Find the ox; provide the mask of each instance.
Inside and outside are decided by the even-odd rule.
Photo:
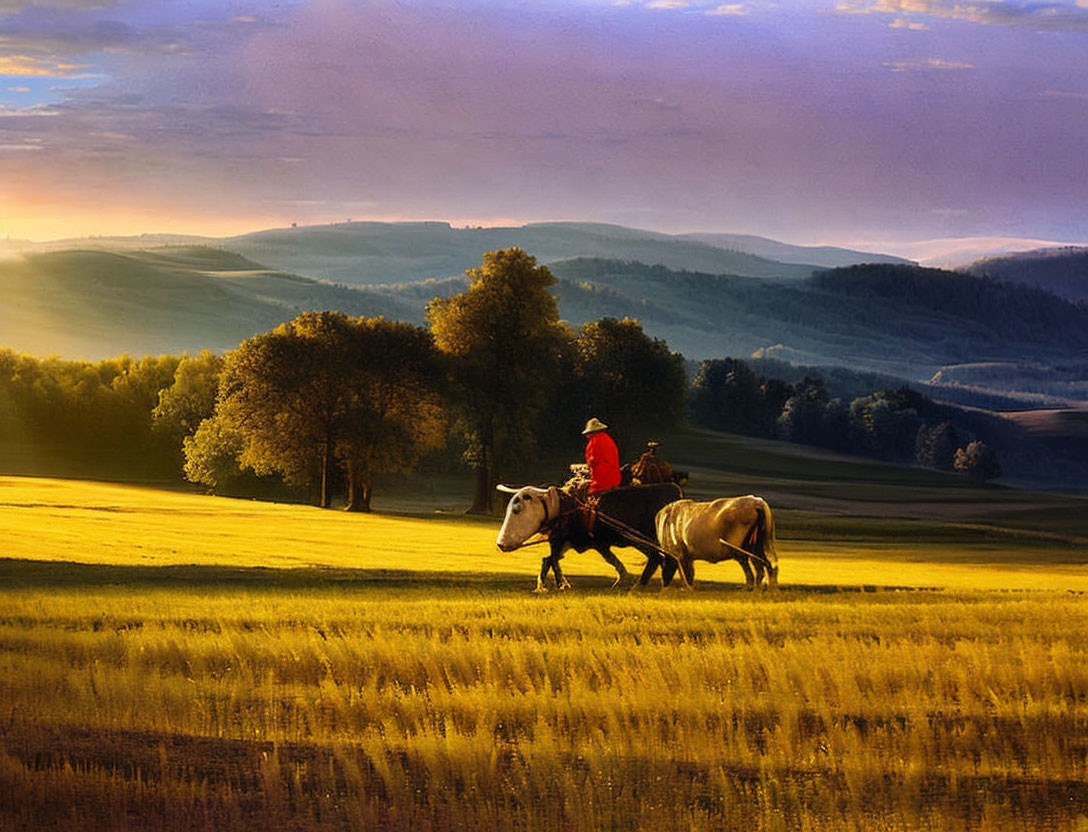
[[[770,508],[762,498],[749,495],[703,502],[686,499],[674,502],[662,508],[656,515],[655,526],[658,543],[671,557],[662,566],[662,583],[667,586],[679,567],[687,587],[692,588],[694,577],[693,560],[703,560],[713,563],[734,559],[739,562],[745,574],[746,585],[753,590],[762,583],[765,572],[770,588],[777,588],[778,564],[774,523]],[[653,571],[648,566],[642,582],[648,580]]]
[[[560,489],[528,486],[518,489],[500,485],[497,490],[513,494],[496,541],[499,548],[507,552],[517,549],[538,532],[547,536],[551,551],[542,560],[536,591],[545,592],[548,572],[553,571],[556,589],[570,588],[563,574],[559,562],[568,548],[581,552],[595,548],[618,573],[613,587],[633,582],[624,565],[611,550],[613,546],[633,546],[646,554],[654,568],[665,561],[654,544],[654,518],[664,506],[682,497],[681,488],[673,482],[648,485],[616,488],[601,493],[594,513],[586,512],[583,503]],[[613,526],[617,522],[643,539],[639,539]]]

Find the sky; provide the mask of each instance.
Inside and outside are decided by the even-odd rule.
[[[402,0],[0,0],[0,237],[45,240],[59,237],[171,232],[222,236],[265,228],[353,220],[445,220],[455,224],[491,225],[553,220],[601,221],[669,232],[755,233],[797,243],[857,244],[977,236],[1088,242],[1088,0],[806,0],[772,3],[683,0]]]

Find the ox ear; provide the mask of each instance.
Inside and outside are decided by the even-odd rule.
[[[517,493],[519,489],[515,488],[502,484],[496,485],[496,490],[505,493],[512,494]]]

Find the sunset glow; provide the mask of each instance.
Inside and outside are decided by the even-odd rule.
[[[1088,132],[1088,78],[1083,71],[1088,15],[1085,3],[811,0],[789,4],[690,2],[387,2],[237,0],[229,3],[43,1],[0,4],[0,237],[37,239],[95,234],[188,233],[222,236],[263,227],[357,219],[596,220],[676,232],[701,230],[759,233],[799,242],[834,242],[863,237],[903,241],[982,235],[1083,241],[1088,221],[1082,139]]]

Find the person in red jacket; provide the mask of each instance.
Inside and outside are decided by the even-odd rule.
[[[585,461],[590,471],[590,484],[588,494],[593,495],[620,485],[621,477],[618,449],[614,441],[607,432],[607,426],[595,417],[588,421],[582,434],[587,436],[585,451]]]

